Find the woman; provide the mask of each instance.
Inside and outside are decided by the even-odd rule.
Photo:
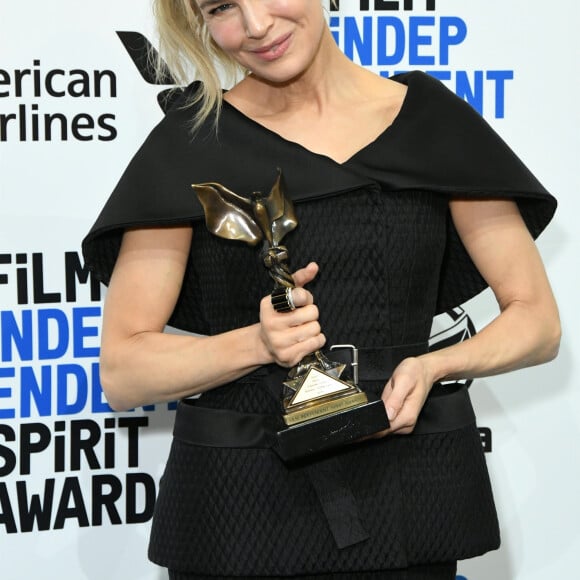
[[[171,454],[160,489],[150,547],[150,558],[170,569],[170,578],[311,576],[341,578],[454,578],[457,562],[499,546],[497,521],[478,433],[465,388],[440,386],[439,381],[487,376],[549,361],[557,354],[560,331],[557,308],[533,239],[551,219],[556,203],[478,115],[436,81],[419,72],[383,79],[348,61],[334,43],[319,2],[311,0],[157,0],[157,13],[163,40],[178,73],[190,58],[204,82],[189,85],[134,159],[83,245],[86,262],[109,287],[103,321],[101,380],[109,402],[116,410],[203,394],[199,400],[180,403]],[[389,429],[370,439],[296,465],[283,463],[267,441],[253,442],[223,434],[233,420],[280,415],[276,391],[289,368],[313,351],[337,343],[353,343],[378,364],[378,371],[361,361],[360,386],[381,396],[391,423]],[[190,186],[213,182],[244,196],[270,190],[279,170],[296,209],[298,227],[284,239],[295,270],[292,312],[275,312],[270,296],[272,284],[253,247],[212,235],[204,225],[204,211]],[[448,348],[427,352],[432,316],[462,303],[490,285],[500,306],[497,318],[473,338]],[[244,78],[221,96],[215,60],[242,68]],[[163,334],[167,322],[207,337]]]

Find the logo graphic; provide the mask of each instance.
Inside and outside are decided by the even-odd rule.
[[[131,31],[117,31],[117,35],[134,63],[142,78],[149,84],[160,85],[172,85],[173,87],[177,84],[169,69],[159,56],[158,52],[144,35],[140,33]],[[169,109],[179,94],[180,93],[173,88],[163,90],[159,93],[157,99],[161,109],[165,112]],[[154,63],[158,63],[157,71]]]
[[[461,342],[475,335],[476,331],[475,327],[471,319],[465,310],[461,307],[457,307],[436,317],[433,322],[429,344],[430,350],[438,350]],[[472,379],[452,382],[460,382],[468,387],[472,384]]]

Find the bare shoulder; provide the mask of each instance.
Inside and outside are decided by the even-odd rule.
[[[372,72],[365,70],[368,74],[369,80],[368,82],[373,84],[373,90],[387,98],[392,98],[394,99],[399,98],[404,99],[407,92],[407,85],[392,79],[380,76]]]
[[[235,103],[236,100],[240,98],[247,98],[247,94],[251,93],[251,88],[247,87],[248,82],[246,77],[227,90],[224,94],[224,100],[231,103]]]

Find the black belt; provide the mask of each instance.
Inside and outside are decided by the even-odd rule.
[[[242,413],[230,410],[205,408],[202,401],[195,399],[185,399],[178,404],[173,435],[178,439],[193,444],[212,447],[247,448],[275,448],[277,431],[284,426],[281,416],[260,414]],[[413,434],[417,435],[450,431],[464,427],[474,423],[475,417],[466,387],[459,383],[447,385],[436,383],[433,387],[418,418]],[[366,348],[358,349],[358,369],[359,381],[387,381],[395,367],[405,358],[425,353],[428,349],[427,343],[384,348]],[[282,384],[288,370],[276,367],[269,373],[259,373],[256,380],[262,375],[262,380],[270,384]],[[355,363],[351,348],[343,348],[329,352],[328,356],[333,360],[350,364]]]
[[[381,348],[358,348],[353,345],[344,344],[331,346],[327,355],[330,360],[346,363],[351,366],[351,375],[355,383],[369,381],[386,381],[391,375],[396,366],[405,358],[418,356],[429,351],[428,343],[411,344]]]
[[[243,413],[229,410],[205,408],[195,399],[185,399],[178,404],[173,435],[176,439],[198,446],[236,448],[270,448],[276,451],[277,433],[284,424],[281,416],[274,415]],[[356,500],[352,490],[342,475],[339,459],[331,455],[306,465],[304,469],[320,501],[330,529],[339,548],[344,548],[368,539],[368,534],[358,512]],[[474,424],[475,417],[466,386],[456,383],[450,385],[434,384],[417,421],[412,435],[447,432]],[[426,344],[385,348],[359,349],[357,357],[350,347],[332,351],[327,355],[333,360],[358,365],[358,381],[387,381],[397,364],[405,358],[425,353],[428,349]],[[287,370],[273,365],[267,373],[262,368],[253,376],[246,379],[262,380],[274,390],[286,378]]]
[[[196,445],[212,447],[247,448],[275,448],[277,431],[285,425],[280,416],[244,413],[227,410],[206,408],[196,405],[196,400],[187,399],[178,403],[173,434],[175,438]],[[475,416],[466,387],[447,387],[436,383],[431,391],[420,414],[413,432],[414,435],[445,432],[462,428],[474,423]]]

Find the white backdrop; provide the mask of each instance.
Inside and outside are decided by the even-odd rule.
[[[155,98],[162,88],[145,83],[115,32],[139,31],[155,43],[148,0],[20,2],[0,0],[0,576],[1,580],[124,579],[162,580],[164,572],[148,562],[145,555],[152,501],[168,447],[172,410],[164,407],[117,414],[109,412],[101,396],[97,373],[101,300],[81,274],[80,243],[134,151],[162,115]],[[580,11],[575,0],[563,0],[553,5],[537,0],[400,0],[341,0],[340,12],[330,12],[330,24],[339,44],[351,57],[382,74],[417,68],[430,71],[472,102],[560,201],[558,215],[538,243],[560,304],[564,335],[560,357],[549,365],[474,382],[471,388],[481,427],[487,428],[487,458],[496,491],[503,537],[501,550],[460,565],[460,574],[469,580],[539,580],[578,577],[575,556],[580,552],[579,451],[580,397],[574,377],[580,370],[580,320],[577,313],[579,237],[575,214],[580,213],[578,165],[580,148],[580,113],[574,98],[580,89],[576,28]],[[496,313],[489,290],[463,307],[478,329]]]

